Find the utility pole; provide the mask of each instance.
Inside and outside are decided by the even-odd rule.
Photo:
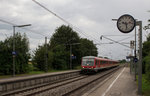
[[[15,44],[16,41],[14,40],[16,39],[15,32],[15,27],[22,27],[31,26],[31,24],[27,24],[25,25],[17,25],[13,26],[13,53],[12,51],[13,59],[13,76],[15,76],[15,59],[16,55]]]
[[[13,53],[12,51],[13,57],[13,76],[15,76],[15,58],[16,54],[15,49],[15,37],[16,39],[15,32],[15,26],[13,26]]]
[[[47,37],[45,37],[45,72],[49,71],[48,70],[48,65],[47,60],[48,56],[47,49]]]
[[[72,69],[72,45],[70,43],[70,69]]]
[[[142,21],[137,21],[136,24],[137,25],[139,26],[139,34],[138,32],[139,40],[139,61],[138,64],[139,62],[138,67],[138,94],[141,95],[142,95]]]
[[[134,60],[133,53],[134,45],[134,41],[132,40],[131,39],[130,44],[131,54],[132,58],[130,58],[130,73],[134,72],[133,71],[133,63],[134,65],[133,60]]]

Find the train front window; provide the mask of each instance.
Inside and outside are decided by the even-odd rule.
[[[94,59],[83,59],[82,62],[82,66],[94,66]]]

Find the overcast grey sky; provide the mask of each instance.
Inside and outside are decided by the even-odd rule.
[[[135,18],[142,21],[144,27],[147,23],[148,24],[147,20],[150,19],[150,12],[148,12],[150,9],[150,0],[35,0],[37,1],[55,13],[59,16],[63,18],[81,30],[82,30],[82,33],[78,31],[79,36],[85,38],[87,38],[94,41],[95,44],[102,43],[106,43],[111,42],[108,40],[103,38],[102,40],[99,39],[101,35],[125,35],[123,36],[107,36],[107,37],[117,41],[121,40],[128,37],[132,37],[121,42],[128,42],[129,44],[130,40],[134,40],[134,31],[130,33],[126,34],[119,32],[116,26],[116,22],[111,20],[114,19],[118,19],[121,15],[125,14],[129,14],[133,16]],[[33,51],[39,45],[43,44],[46,35],[49,39],[53,33],[54,33],[55,29],[63,24],[67,25],[67,24],[59,19],[55,16],[48,12],[31,0],[0,0],[0,19],[3,20],[19,25],[28,24],[32,24],[32,26],[25,28],[32,30],[36,32],[36,34],[30,31],[18,28],[16,28],[16,32],[25,33],[26,33],[30,41],[30,47]],[[127,48],[121,45],[117,44],[103,44],[101,45],[96,45],[100,56],[106,56],[115,59],[121,59],[125,58],[126,55],[130,53],[129,48]],[[13,33],[12,26],[8,24],[1,22],[0,23],[0,40],[4,40],[7,36],[11,36]],[[143,30],[143,40],[145,40],[145,35],[149,32],[147,32]]]

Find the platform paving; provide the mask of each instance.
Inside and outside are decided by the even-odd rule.
[[[96,86],[88,92],[83,95],[84,96],[140,96],[138,95],[137,94],[137,85],[135,81],[134,80],[134,75],[130,74],[130,70],[129,67],[125,67],[123,68],[122,68],[113,75],[112,76],[107,78],[105,81],[101,82]]]
[[[68,70],[64,71],[57,72],[45,73],[32,75],[18,76],[11,77],[7,78],[0,79],[0,83],[8,82],[11,81],[22,80],[32,78],[43,77],[53,75],[55,75],[67,73],[81,71],[79,70]]]

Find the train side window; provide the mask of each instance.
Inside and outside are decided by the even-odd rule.
[[[105,61],[103,61],[103,64],[105,64]]]
[[[106,61],[102,61],[104,62],[105,65],[106,63]]]
[[[102,64],[104,64],[104,61],[102,61]]]
[[[101,63],[102,61],[102,66],[104,64],[102,60]]]
[[[108,61],[106,61],[106,64],[108,64]]]

